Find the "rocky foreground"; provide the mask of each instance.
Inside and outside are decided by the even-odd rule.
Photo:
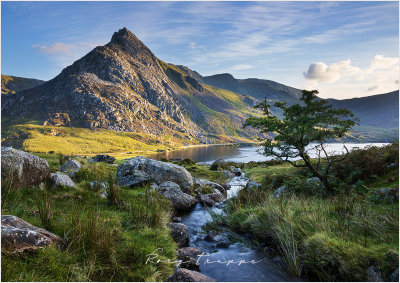
[[[119,185],[133,188],[146,185],[152,190],[163,196],[169,201],[175,212],[182,212],[189,211],[198,203],[205,206],[213,206],[225,199],[230,186],[226,184],[220,184],[204,179],[194,178],[184,167],[139,156],[128,160],[117,167],[117,179]],[[12,148],[2,147],[2,178],[7,189],[22,189],[33,186],[43,190],[49,184],[54,188],[75,188],[74,179],[78,171],[86,167],[79,162],[68,157],[57,173],[50,173],[50,168],[47,161],[32,154]],[[51,246],[61,249],[65,248],[65,243],[61,235],[56,235],[42,228],[34,226],[24,220],[12,215],[2,215],[2,251],[7,254],[22,254]],[[188,228],[181,222],[179,217],[172,216],[171,221],[167,226],[171,229],[171,235],[179,248],[177,255],[179,262],[176,271],[167,281],[216,281],[199,273],[199,264],[196,257],[203,252],[193,247],[189,247],[189,237]],[[99,198],[110,198],[110,183],[93,181],[89,183],[90,189],[98,192]],[[89,160],[89,162],[101,162],[111,163],[115,160],[108,156],[97,156]],[[225,174],[233,176],[241,174],[240,169],[232,167],[230,172],[226,170]]]

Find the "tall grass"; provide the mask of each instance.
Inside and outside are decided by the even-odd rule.
[[[297,196],[293,194],[289,194],[278,199],[272,196],[270,191],[255,189],[248,192],[242,191],[237,198],[231,200],[227,209],[226,225],[231,229],[238,232],[246,232],[252,234],[257,241],[269,246],[273,245],[279,249],[291,274],[298,277],[305,276],[312,280],[327,280],[340,281],[366,280],[366,270],[369,266],[374,264],[386,272],[384,276],[389,276],[397,267],[399,261],[387,262],[387,253],[394,253],[398,255],[398,204],[389,204],[384,207],[380,204],[373,203],[355,194],[351,195],[339,195],[331,199],[316,197]]]

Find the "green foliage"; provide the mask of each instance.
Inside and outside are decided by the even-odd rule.
[[[332,174],[348,183],[354,184],[358,181],[372,181],[375,176],[385,174],[393,168],[399,168],[399,146],[398,141],[382,147],[371,146],[365,149],[361,149],[353,150],[343,162],[335,164],[332,168]]]
[[[274,156],[280,160],[288,162],[297,167],[307,167],[314,175],[320,179],[324,186],[330,192],[332,189],[328,181],[329,168],[335,163],[342,160],[342,158],[337,158],[329,157],[323,146],[324,142],[331,139],[341,139],[353,126],[359,122],[349,110],[343,109],[335,109],[325,101],[317,98],[318,91],[315,90],[311,91],[303,90],[301,100],[305,105],[296,104],[289,106],[284,102],[278,101],[273,105],[283,111],[283,120],[271,114],[270,110],[271,106],[264,102],[257,105],[256,107],[261,109],[266,117],[259,118],[255,117],[251,117],[247,119],[244,127],[251,126],[255,128],[260,129],[262,133],[275,133],[274,142],[268,138],[264,143],[264,154],[267,156]],[[313,164],[305,149],[312,141],[321,144],[320,157],[317,162]],[[300,157],[304,162],[304,164],[292,161],[292,159]],[[325,165],[321,164],[321,154],[325,156]]]
[[[74,180],[78,182],[85,181],[98,181],[100,182],[109,181],[110,175],[111,174],[115,175],[116,173],[117,168],[114,166],[112,166],[103,162],[93,162],[89,163],[85,166],[75,173]]]
[[[366,269],[375,262],[384,273],[386,278],[398,267],[398,259],[394,257],[388,261],[387,252],[398,254],[398,205],[377,205],[358,198],[356,195],[339,196],[332,199],[314,197],[298,196],[290,194],[277,200],[267,190],[260,188],[248,192],[242,191],[238,198],[232,200],[227,209],[227,217],[224,223],[231,229],[240,233],[250,233],[258,244],[275,245],[280,251],[286,262],[289,270],[295,277],[301,275],[307,279],[315,281],[366,281]]]

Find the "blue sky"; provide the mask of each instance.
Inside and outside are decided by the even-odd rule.
[[[399,65],[399,2],[185,2],[1,2],[1,73],[47,80],[53,78],[64,68],[87,53],[96,46],[107,44],[114,32],[125,26],[147,45],[159,59],[172,63],[185,65],[203,75],[210,75],[218,73],[231,73],[237,78],[254,78],[269,79],[298,88],[318,89],[322,97],[346,98],[366,96],[398,89]]]

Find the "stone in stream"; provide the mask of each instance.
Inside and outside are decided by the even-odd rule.
[[[242,172],[240,168],[233,167],[235,168],[231,171],[236,175],[234,176],[241,176],[242,174]]]
[[[197,197],[200,203],[205,206],[215,206],[216,204],[216,203],[220,202],[226,198],[221,194],[221,192],[216,189],[213,189],[213,193],[209,194],[198,195]]]
[[[181,217],[174,217],[173,219],[172,217],[172,222],[177,223],[181,223],[182,221]]]
[[[131,175],[137,170],[140,170],[149,176],[149,181],[154,182],[157,184],[160,184],[166,181],[170,181],[175,183],[179,185],[183,192],[190,194],[193,186],[193,179],[191,175],[184,167],[169,163],[165,162],[158,161],[140,156],[139,156],[127,160],[127,161],[118,167],[117,175],[119,184],[129,185],[135,185],[136,181],[135,176]]]
[[[222,195],[226,197],[227,193],[225,188],[221,185],[217,183],[204,179],[197,178],[193,178],[193,182],[195,186],[197,186],[201,188],[206,187],[210,187],[213,189],[217,189]]]
[[[196,198],[192,197],[192,196],[182,192],[178,184],[168,181],[160,184],[158,192],[168,199],[172,204],[175,210],[180,211],[187,211],[191,209],[195,206],[197,202]]]
[[[185,247],[178,250],[177,251],[177,259],[182,261],[182,262],[179,267],[182,268],[198,271],[200,270],[200,265],[198,261],[197,260],[198,256],[202,254],[203,253],[200,249],[193,247]]]
[[[51,173],[51,179],[53,187],[64,187],[75,188],[76,186],[75,184],[68,175],[61,173]]]
[[[59,168],[61,172],[67,173],[70,177],[74,177],[75,173],[80,170],[80,169],[82,166],[78,161],[74,160],[70,160],[65,163]]]
[[[61,247],[65,245],[65,244],[62,238],[44,229],[36,227],[21,219],[15,216],[9,215],[1,215],[1,244],[2,252],[10,254],[19,254],[25,252],[33,252],[41,248],[52,246]]]
[[[216,280],[212,278],[195,271],[190,270],[183,268],[179,268],[175,271],[176,272],[166,279],[166,282],[216,282]]]
[[[39,184],[49,179],[50,177],[50,169],[47,161],[46,160],[26,152],[9,147],[1,147],[1,176],[3,180],[11,186],[17,188],[22,187],[26,187]]]
[[[189,242],[189,235],[187,226],[181,223],[168,223],[168,227],[172,228],[171,229],[171,235],[175,242],[177,243],[180,248],[188,246]]]

